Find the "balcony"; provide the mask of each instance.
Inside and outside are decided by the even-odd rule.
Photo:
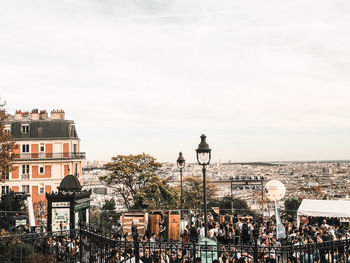
[[[85,159],[86,157],[86,153],[84,152],[62,152],[58,153],[21,153],[16,155],[15,160],[17,161],[22,160],[20,161],[33,160],[64,160],[81,159]]]

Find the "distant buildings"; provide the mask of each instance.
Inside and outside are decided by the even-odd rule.
[[[11,189],[17,192],[24,192],[30,194],[34,203],[41,201],[45,201],[45,192],[56,191],[63,177],[69,174],[73,174],[81,180],[82,160],[85,159],[85,153],[80,152],[80,140],[76,130],[74,121],[65,119],[65,112],[61,110],[52,110],[49,118],[46,111],[33,110],[32,112],[28,112],[16,111],[15,115],[8,118],[5,124],[5,129],[12,134],[18,147],[15,151],[16,157],[12,171],[4,182],[0,183],[2,194],[6,193]]]

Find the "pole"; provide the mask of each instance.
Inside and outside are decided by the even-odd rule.
[[[231,215],[233,215],[233,188],[232,190],[233,187],[232,182],[233,184],[232,180],[232,178],[230,184],[231,182]]]
[[[261,194],[262,201],[261,199],[262,203],[262,214],[264,217],[264,193],[263,180],[261,180],[262,196]]]
[[[206,190],[206,168],[204,164],[202,169],[203,175],[203,193],[204,199],[203,197],[204,201],[204,223],[205,233],[205,237],[207,237],[207,207]]]
[[[180,168],[180,210],[181,208],[180,213],[180,221],[183,217],[183,187],[182,172],[182,168]]]

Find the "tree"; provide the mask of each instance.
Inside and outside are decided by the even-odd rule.
[[[256,215],[255,214],[250,208],[245,200],[238,198],[232,198],[232,203],[235,215],[236,214]],[[219,198],[214,200],[208,204],[209,206],[214,207],[220,207],[220,210],[224,212],[225,213],[231,214],[231,196],[224,196],[224,197],[219,199]]]
[[[1,101],[0,104],[0,182],[5,180],[11,170],[12,166],[12,162],[14,161],[15,155],[13,154],[13,150],[17,147],[14,142],[11,133],[7,132],[5,129],[5,121],[8,117],[3,107],[6,104],[1,104]]]
[[[162,209],[173,209],[178,207],[179,195],[175,188],[170,186],[169,185],[167,180],[154,175],[150,178],[149,178],[148,182],[145,187],[138,192],[135,197],[135,204],[133,208],[141,208]]]
[[[0,207],[0,211],[2,211],[2,213],[0,213],[0,224],[1,228],[3,228],[9,231],[14,225],[14,216],[17,214],[21,214],[22,209],[25,207],[24,202],[24,201],[20,196],[16,196],[14,192],[10,191],[9,193],[5,195],[1,195]]]
[[[188,176],[183,179],[183,207],[186,209],[202,209],[203,207],[203,183],[202,179],[196,176]],[[206,185],[206,189],[207,201],[208,203],[212,202],[215,198],[217,189],[216,191],[215,185],[209,183]]]
[[[284,201],[285,211],[286,213],[292,215],[293,217],[296,216],[296,213],[301,203],[301,200],[294,198],[289,198],[291,199],[287,199]]]
[[[164,206],[169,202],[167,198],[172,197],[174,192],[165,180],[161,179],[156,175],[162,163],[156,162],[155,158],[144,153],[143,154],[133,155],[119,155],[112,158],[112,162],[107,163],[104,167],[109,171],[108,175],[99,178],[101,182],[110,187],[114,188],[116,194],[122,197],[125,206],[128,210],[133,207],[142,208],[148,206],[150,201],[153,200],[156,206]]]
[[[116,204],[114,199],[109,199],[111,200],[105,200],[105,204],[102,207],[100,217],[100,223],[103,227],[103,228],[107,230],[111,230],[113,224],[119,219],[120,215],[115,211],[116,209]]]

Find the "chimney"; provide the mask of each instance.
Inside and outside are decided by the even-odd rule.
[[[39,115],[40,120],[47,120],[48,116],[47,111],[45,110],[41,110],[40,113],[40,117]]]
[[[60,116],[63,121],[65,118],[65,111],[61,109],[60,112]]]
[[[23,117],[22,112],[21,110],[16,110],[15,116],[15,120],[22,120]]]
[[[51,119],[54,120],[64,120],[65,116],[65,112],[62,110],[52,110],[51,113]]]
[[[31,112],[31,120],[39,120],[39,114],[38,109],[33,109]]]

